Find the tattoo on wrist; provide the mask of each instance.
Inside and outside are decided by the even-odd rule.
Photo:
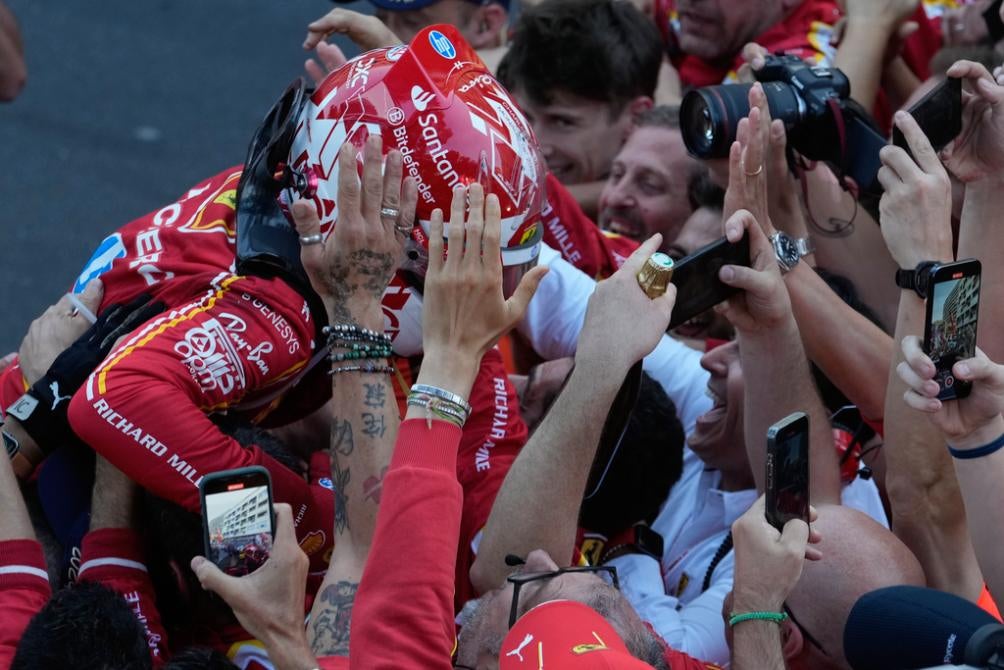
[[[323,608],[317,617],[311,623],[314,632],[312,650],[317,656],[349,656],[349,648],[351,619],[358,583],[345,581],[339,581],[324,588],[319,595]]]
[[[371,298],[379,302],[394,269],[394,260],[391,254],[375,252],[367,249],[362,249],[350,253],[344,266],[337,267],[329,273],[328,282],[333,302],[332,309],[334,320],[339,323],[356,323],[348,307],[348,302],[360,288],[365,290]],[[355,277],[349,278],[350,268]],[[358,277],[362,281],[355,281]]]
[[[350,471],[348,468],[342,469],[337,455],[332,454],[331,465],[332,482],[335,501],[334,519],[335,521],[335,532],[339,535],[349,530],[348,511],[347,509],[348,505],[347,487],[350,480]]]
[[[362,414],[363,428],[362,433],[367,436],[373,438],[381,438],[385,435],[386,427],[385,416],[382,414],[377,414],[366,412]]]
[[[340,420],[336,417],[332,421],[331,436],[331,449],[341,455],[348,456],[352,454],[354,450],[353,425],[347,420]]]

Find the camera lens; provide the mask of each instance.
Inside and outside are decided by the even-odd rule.
[[[692,91],[685,96],[681,105],[680,122],[683,138],[689,152],[699,159],[723,158],[728,156],[729,149],[736,136],[736,131],[739,120],[747,115],[749,110],[748,99],[749,85],[726,85],[702,88]]]

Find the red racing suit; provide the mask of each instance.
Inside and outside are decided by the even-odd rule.
[[[325,570],[333,542],[334,496],[323,480],[313,486],[256,447],[246,448],[221,432],[206,416],[212,412],[241,412],[259,421],[280,403],[282,393],[305,367],[313,354],[315,327],[305,299],[282,280],[234,275],[235,199],[241,168],[231,168],[191,189],[181,200],[129,223],[103,241],[73,288],[82,291],[88,280],[100,276],[106,288],[101,308],[126,301],[145,291],[169,305],[167,310],[130,334],[104,361],[70,402],[69,418],[76,434],[135,481],[155,494],[199,512],[198,481],[208,472],[259,464],[271,472],[275,500],[291,504],[301,546],[310,557],[313,572]],[[462,541],[458,551],[457,607],[475,594],[466,573],[474,559],[471,543],[485,522],[508,468],[527,438],[527,429],[519,415],[518,402],[497,350],[485,356],[470,399],[473,411],[464,429],[457,475],[465,491]],[[384,306],[394,338],[420,337],[420,311],[399,309],[404,290],[398,280],[385,297]],[[279,412],[287,422],[306,414],[327,400],[296,389],[294,403],[285,402]],[[19,366],[11,365],[0,379],[0,402],[7,407],[25,390]],[[413,365],[399,357],[394,380],[400,395],[414,380]]]

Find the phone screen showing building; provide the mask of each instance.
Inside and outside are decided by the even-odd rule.
[[[936,379],[942,391],[938,398],[947,399],[963,396],[968,390],[969,384],[955,379],[952,370],[955,363],[975,355],[980,286],[980,274],[950,278],[934,284],[932,298],[931,321],[929,333],[928,354],[937,368]]]
[[[253,572],[267,560],[272,546],[272,524],[268,485],[248,486],[241,484],[232,484],[237,489],[205,494],[205,498],[211,560],[226,573],[235,576],[241,576]]]

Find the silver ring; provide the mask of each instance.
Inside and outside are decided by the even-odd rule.
[[[300,241],[303,246],[308,246],[315,245],[324,243],[323,236],[319,233],[305,236],[300,236]]]
[[[76,317],[79,313],[79,309],[75,307],[68,312],[68,316],[71,318]]]
[[[396,208],[390,207],[382,207],[380,211],[381,217],[389,218],[397,220],[400,215],[400,210]]]
[[[395,224],[394,229],[399,233],[405,236],[409,236],[413,230],[413,226],[403,225],[399,225]]]

